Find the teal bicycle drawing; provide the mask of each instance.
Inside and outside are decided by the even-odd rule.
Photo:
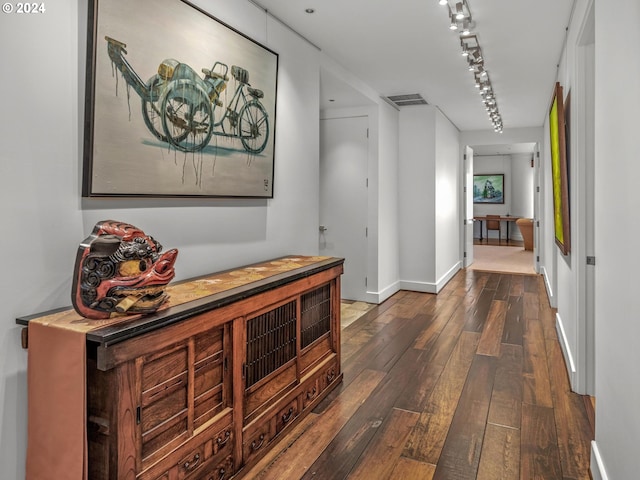
[[[150,132],[158,139],[169,144],[178,150],[186,152],[199,152],[208,145],[213,135],[239,139],[246,151],[252,154],[259,154],[265,149],[270,133],[268,114],[260,100],[264,95],[263,91],[252,87],[249,81],[249,71],[233,64],[230,70],[227,64],[216,61],[211,69],[202,68],[203,78],[191,67],[174,59],[166,59],[159,65],[157,73],[144,82],[126,59],[126,44],[109,37],[105,37],[109,56],[113,64],[121,73],[127,83],[141,98],[143,119]],[[229,72],[235,80],[235,89],[225,108],[221,97],[229,83]]]

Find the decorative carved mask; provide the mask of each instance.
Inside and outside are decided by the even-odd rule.
[[[107,219],[96,224],[91,235],[80,244],[75,264],[72,293],[72,300],[75,310],[82,316],[93,319],[105,319],[111,317],[113,313],[130,314],[150,313],[156,311],[168,297],[164,290],[175,274],[174,265],[178,251],[173,249],[161,254],[162,245],[133,225]]]

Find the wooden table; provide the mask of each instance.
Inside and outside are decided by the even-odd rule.
[[[502,215],[497,218],[500,222],[506,222],[506,226],[507,226],[506,230],[507,236],[506,234],[507,242],[509,239],[509,226],[511,222],[514,222],[523,217],[507,215],[503,216]],[[475,216],[474,221],[480,221],[480,240],[483,241],[483,221],[489,220],[487,216]]]

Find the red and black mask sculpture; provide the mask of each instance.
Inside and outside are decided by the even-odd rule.
[[[75,310],[82,316],[93,319],[107,319],[115,313],[137,314],[155,312],[167,298],[165,287],[175,276],[174,265],[178,251],[173,249],[161,254],[162,245],[134,225],[107,219],[96,224],[91,235],[80,244],[76,258],[73,281],[72,300]]]

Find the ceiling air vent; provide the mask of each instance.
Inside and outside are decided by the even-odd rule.
[[[385,98],[394,105],[399,107],[411,105],[428,105],[427,101],[419,94],[404,94],[400,95],[389,96]]]

